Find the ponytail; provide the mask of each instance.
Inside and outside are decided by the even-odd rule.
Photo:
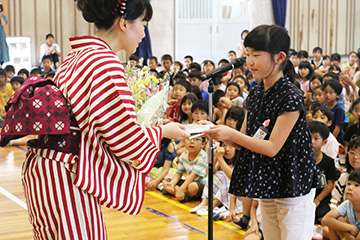
[[[287,58],[285,65],[285,67],[283,71],[284,75],[286,75],[292,83],[295,83],[295,77],[296,75],[293,64],[292,63],[289,58],[288,60]]]

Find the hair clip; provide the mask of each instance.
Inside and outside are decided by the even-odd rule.
[[[123,0],[121,3],[122,6],[120,8],[120,13],[125,19],[126,16],[126,12],[125,14],[126,8],[126,4],[127,0]]]
[[[111,12],[113,15],[118,12],[121,13],[119,14],[125,18],[126,16],[126,12],[125,14],[126,8],[126,1],[128,0],[118,0],[118,4],[117,2],[116,6]]]

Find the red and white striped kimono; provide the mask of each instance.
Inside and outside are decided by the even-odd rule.
[[[133,99],[124,78],[124,70],[117,57],[106,43],[97,38],[85,36],[70,39],[72,50],[63,62],[56,75],[54,81],[65,97],[71,104],[72,110],[81,132],[72,131],[73,135],[79,134],[80,143],[78,155],[59,151],[65,144],[79,144],[77,140],[62,140],[55,149],[30,148],[23,167],[23,183],[30,216],[30,220],[33,225],[35,238],[42,239],[106,239],[106,230],[99,205],[117,209],[129,214],[138,214],[141,208],[144,196],[144,177],[151,169],[158,155],[162,134],[160,127],[144,128],[135,123],[136,116]],[[141,160],[135,168],[130,165],[135,160]]]

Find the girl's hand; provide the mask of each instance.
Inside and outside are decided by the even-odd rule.
[[[179,186],[175,186],[175,194],[174,194],[177,200],[180,201],[184,200],[185,196],[184,190],[183,192],[182,190]]]
[[[223,157],[225,153],[225,149],[222,147],[217,147],[214,152],[214,155],[218,158],[223,158]]]
[[[260,236],[259,229],[257,224],[252,224],[250,228],[245,232],[244,239],[251,234],[255,234],[256,236]]]
[[[176,140],[180,140],[182,139],[189,138],[190,136],[190,134],[185,132],[185,127],[182,125],[178,123],[173,122],[162,126],[163,136],[164,138],[168,138]]]
[[[227,97],[221,97],[219,101],[219,103],[223,109],[224,108],[228,109],[231,108],[233,106],[233,102]]]
[[[152,191],[153,189],[154,191],[159,183],[158,181],[154,180],[152,180],[147,186],[148,189]]]
[[[219,141],[229,140],[231,137],[233,130],[233,129],[227,126],[223,125],[216,125],[218,126],[214,126],[209,130],[204,131],[204,134],[213,138],[214,140]]]
[[[174,104],[179,101],[176,99],[171,99],[168,101],[168,105],[172,106]]]
[[[349,86],[351,83],[352,79],[348,76],[344,74],[341,74],[339,78],[340,82],[345,86]]]
[[[359,230],[357,226],[351,224],[351,229],[350,233],[354,236],[358,236],[357,235],[359,232]]]
[[[175,195],[175,191],[174,186],[172,183],[165,180],[161,181],[163,182],[163,186],[166,191],[173,195]]]

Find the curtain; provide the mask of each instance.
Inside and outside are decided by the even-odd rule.
[[[145,30],[145,37],[143,38],[136,51],[135,54],[137,56],[144,59],[143,61],[143,65],[147,65],[147,61],[152,55],[151,42],[149,33],[148,28],[148,26],[146,26],[144,32]]]
[[[272,0],[273,8],[274,15],[276,24],[284,28],[285,28],[286,14],[286,8],[287,0]]]

